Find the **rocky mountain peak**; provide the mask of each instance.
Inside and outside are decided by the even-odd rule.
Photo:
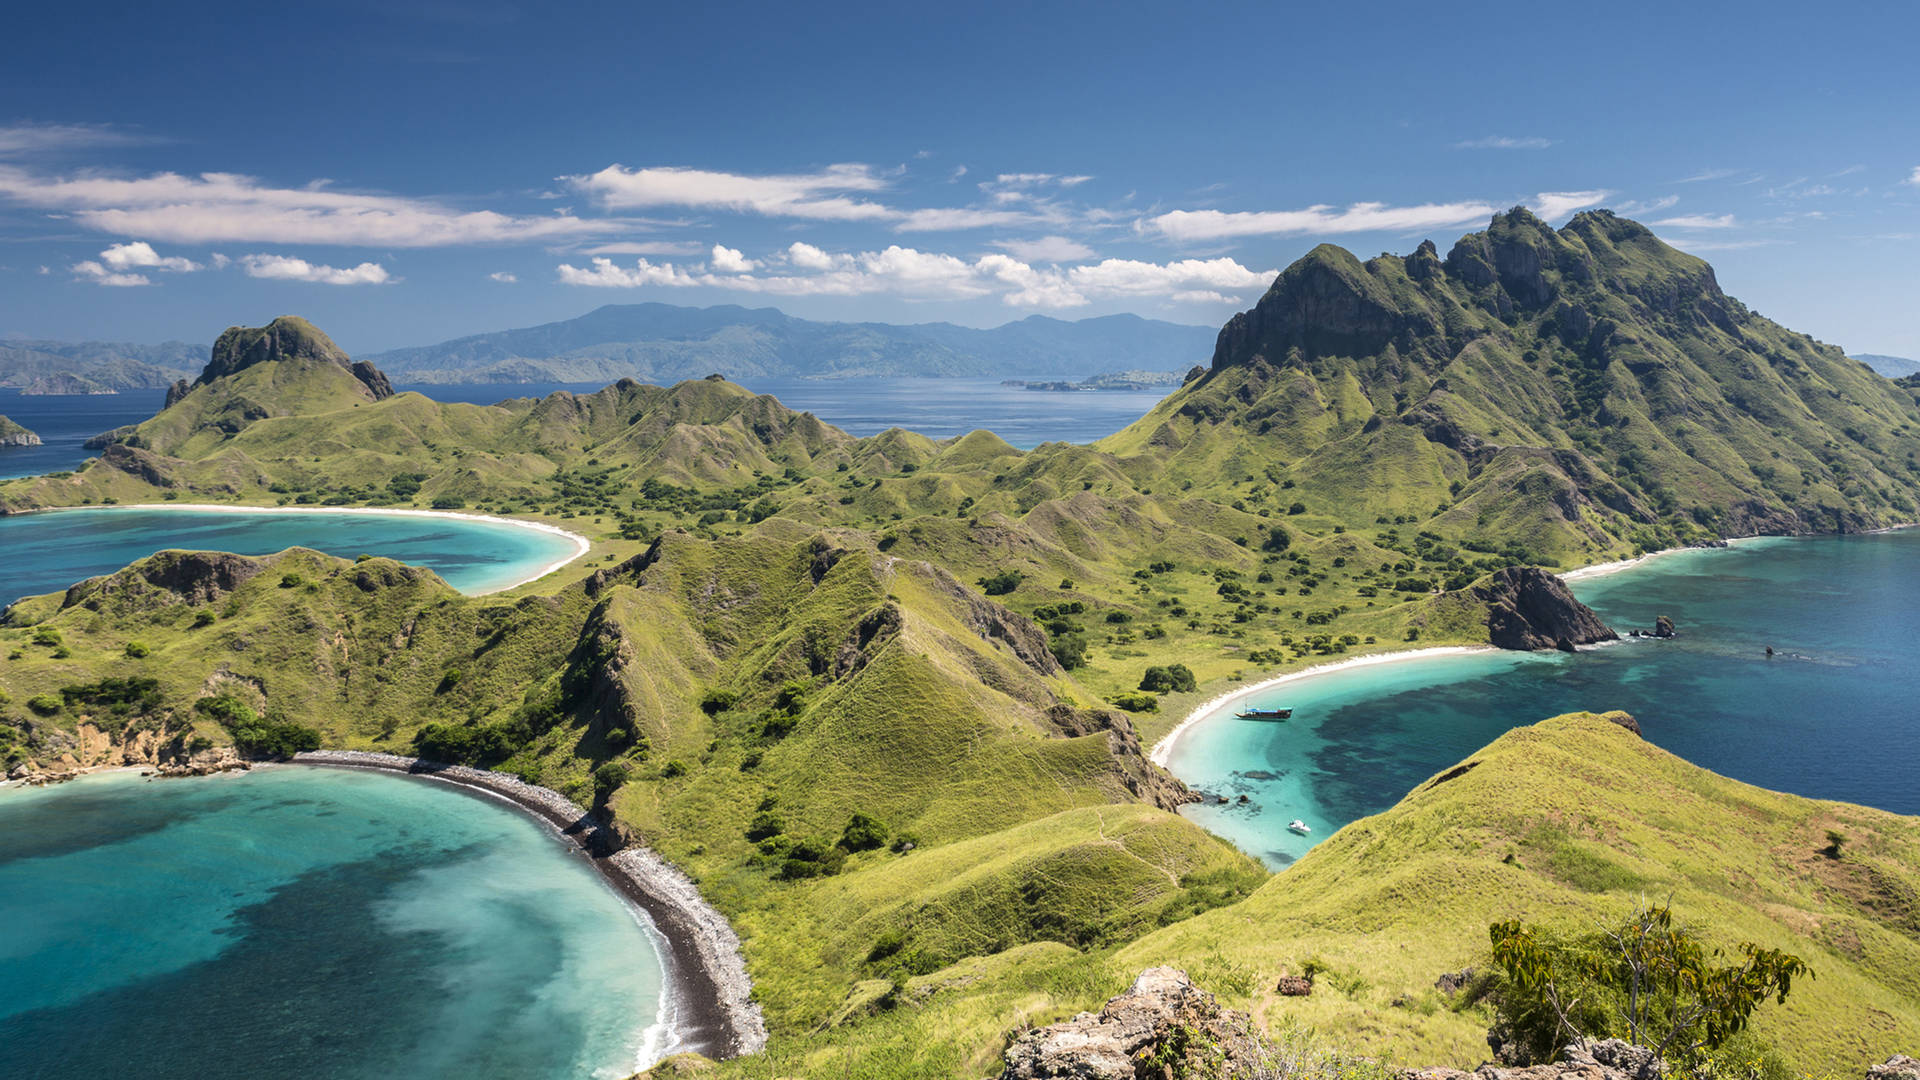
[[[193,389],[269,361],[335,365],[352,374],[362,384],[370,400],[379,401],[395,393],[386,376],[370,363],[353,361],[330,338],[307,320],[294,316],[279,316],[263,327],[232,327],[222,333],[212,348],[210,361],[192,384],[182,380],[169,389],[166,405],[171,406]]]

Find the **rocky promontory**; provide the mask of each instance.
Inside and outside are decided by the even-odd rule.
[[[1487,605],[1488,641],[1498,648],[1518,650],[1560,649],[1568,652],[1577,646],[1619,639],[1617,635],[1556,576],[1537,567],[1526,566],[1501,569],[1471,588],[1473,597]]]
[[[25,447],[42,445],[42,440],[37,434],[4,416],[0,416],[0,448]]]

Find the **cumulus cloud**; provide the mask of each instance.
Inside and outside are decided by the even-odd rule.
[[[714,270],[727,273],[744,273],[759,269],[759,263],[746,257],[740,250],[729,248],[719,244],[714,244],[711,251],[710,261]]]
[[[685,167],[653,167],[630,169],[615,163],[593,174],[562,177],[562,182],[615,209],[671,206],[834,221],[880,220],[897,216],[889,207],[847,195],[883,190],[887,182],[868,165],[840,163],[812,173],[753,176]]]
[[[586,268],[564,263],[556,269],[560,282],[579,286],[625,288],[666,288],[709,287],[782,296],[888,294],[922,300],[962,300],[997,295],[1008,305],[1039,308],[1070,308],[1113,297],[1155,297],[1186,302],[1230,302],[1234,296],[1264,289],[1277,271],[1253,271],[1229,258],[1179,260],[1163,264],[1118,258],[1073,267],[1038,267],[1013,255],[994,253],[973,259],[894,245],[878,251],[830,252],[806,242],[793,242],[784,251],[757,262],[767,273],[733,272],[720,265],[680,264],[639,259],[629,266],[594,257]]]
[[[161,257],[148,242],[137,241],[112,245],[100,253],[100,261],[109,268],[118,271],[139,268],[146,268],[177,272],[192,272],[201,269],[200,265],[184,257]]]
[[[1396,207],[1376,202],[1363,202],[1341,209],[1323,204],[1298,210],[1278,211],[1230,212],[1210,210],[1168,212],[1139,222],[1139,228],[1179,242],[1207,241],[1264,235],[1326,235],[1375,231],[1410,231],[1464,224],[1489,218],[1498,208],[1486,202],[1463,202]]]
[[[1910,185],[1920,186],[1920,166],[1916,166],[1908,177],[1903,183]]]
[[[1481,138],[1461,141],[1454,144],[1455,149],[1543,149],[1553,145],[1553,140],[1535,136],[1518,137],[1508,136],[1489,136]]]
[[[1031,262],[1075,262],[1091,258],[1096,253],[1085,245],[1069,238],[1055,235],[1026,240],[1012,240],[994,241],[993,246],[1003,249],[1019,259]]]
[[[1719,229],[1730,228],[1735,225],[1735,216],[1730,213],[1721,215],[1682,215],[1659,220],[1652,223],[1655,227],[1671,227],[1693,229]]]
[[[1551,221],[1564,217],[1578,210],[1594,206],[1606,200],[1613,192],[1597,189],[1585,191],[1539,193],[1529,205],[1530,209],[1544,220]]]
[[[629,224],[610,219],[588,220],[565,215],[525,216],[453,209],[432,200],[335,191],[318,184],[300,188],[273,187],[245,175],[206,172],[193,177],[168,172],[134,179],[87,173],[55,178],[8,166],[0,168],[0,199],[61,213],[80,225],[103,232],[191,244],[233,242],[307,243],[347,246],[423,247],[578,239],[621,231]]]
[[[295,257],[267,254],[249,254],[239,260],[247,276],[264,279],[296,281],[335,285],[383,284],[393,280],[387,270],[379,264],[366,262],[347,268],[340,268],[314,263]]]
[[[517,283],[517,275],[510,272],[501,271],[488,274],[489,279],[495,282],[508,284]]]
[[[100,252],[97,259],[76,263],[70,269],[77,279],[108,287],[134,287],[152,285],[152,280],[143,271],[158,271],[172,273],[187,273],[203,269],[202,265],[184,257],[160,255],[148,242],[136,241],[112,245]]]

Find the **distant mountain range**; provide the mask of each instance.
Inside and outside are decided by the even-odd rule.
[[[74,343],[30,340],[0,341],[0,387],[16,388],[27,394],[99,394],[162,389],[179,379],[196,373],[205,364],[209,346],[175,342],[151,345],[105,342]]]
[[[1038,315],[986,331],[944,323],[912,325],[818,322],[793,317],[771,308],[751,309],[730,305],[701,309],[651,303],[606,306],[572,320],[471,336],[434,345],[363,356],[401,383],[609,382],[626,377],[663,384],[717,373],[732,378],[763,376],[929,376],[1080,375],[1122,369],[1185,370],[1210,356],[1217,330],[1121,315],[1070,322]]]
[[[1851,358],[1864,364],[1880,374],[1893,379],[1920,374],[1920,361],[1899,357],[1874,354],[1854,354]]]

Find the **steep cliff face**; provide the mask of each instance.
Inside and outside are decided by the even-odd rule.
[[[267,362],[277,362],[304,365],[320,363],[330,364],[348,371],[362,384],[369,399],[377,401],[393,395],[393,390],[385,375],[370,363],[353,361],[324,333],[304,319],[283,315],[262,328],[231,327],[219,337],[212,348],[210,361],[188,390]],[[172,405],[178,398],[170,390],[167,404]]]

